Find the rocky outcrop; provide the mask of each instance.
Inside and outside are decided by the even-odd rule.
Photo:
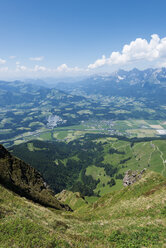
[[[49,189],[49,188],[38,171],[32,167],[21,160],[13,156],[1,145],[0,146],[0,183],[2,184],[16,193],[29,199],[48,207],[52,207],[61,210],[71,210],[71,208],[67,205],[60,203],[56,198],[52,190]]]
[[[142,175],[146,170],[146,168],[144,168],[141,172],[129,170],[125,173],[125,175],[123,179],[123,184],[125,187],[130,185],[134,183],[140,179],[141,179]]]

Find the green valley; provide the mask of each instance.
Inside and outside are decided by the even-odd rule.
[[[108,135],[94,134],[87,134],[83,137],[69,142],[69,143],[53,141],[42,141],[36,140],[26,143],[14,146],[10,149],[13,154],[30,164],[41,172],[44,178],[51,186],[55,193],[58,193],[64,189],[81,192],[84,196],[101,196],[107,193],[121,189],[123,187],[122,180],[126,171],[130,169],[135,170],[142,170],[144,167],[159,173],[166,177],[166,140],[154,138],[152,139],[139,138],[129,139],[122,137],[112,137]]]

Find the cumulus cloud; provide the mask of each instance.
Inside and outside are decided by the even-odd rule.
[[[105,65],[123,65],[129,62],[136,61],[142,61],[140,60],[149,61],[157,61],[161,60],[166,57],[166,37],[160,39],[158,35],[157,34],[153,34],[152,36],[151,34],[151,40],[148,42],[146,39],[138,38],[134,41],[132,41],[128,44],[125,44],[121,52],[117,51],[112,52],[108,58],[107,59],[105,55],[103,55],[101,59],[96,60],[93,64],[88,64],[88,69],[93,69],[98,68]]]
[[[21,71],[24,72],[28,70],[28,68],[26,66],[22,65],[21,65],[18,63],[17,62],[17,66],[16,70],[17,72]]]
[[[44,58],[44,56],[39,56],[41,57],[30,57],[29,60],[34,61],[42,61]]]
[[[17,71],[28,72],[44,72],[48,71],[46,72],[50,71],[50,69],[45,67],[46,66],[42,66],[36,65],[32,68],[27,67],[23,65],[20,65],[20,62],[16,62],[16,71],[19,72]]]
[[[5,64],[6,62],[6,60],[0,58],[0,64]]]
[[[57,67],[57,71],[62,72],[63,71],[67,71],[68,70],[68,66],[65,64],[63,64]]]
[[[58,66],[56,70],[58,72],[77,72],[81,71],[81,68],[75,67],[69,67],[65,64],[61,64],[63,65]]]
[[[83,71],[83,69],[76,67],[69,67],[65,64],[63,64],[59,66],[56,68],[49,68],[44,66],[36,65],[33,67],[28,67],[24,65],[20,65],[22,64],[18,61],[16,63],[16,71],[19,72],[38,73],[37,72],[49,73],[50,75],[58,72],[59,73],[74,72],[78,72]]]
[[[98,67],[100,67],[106,64],[107,62],[106,56],[104,55],[103,54],[102,58],[95,61],[94,64],[91,64],[87,67],[90,69],[94,69]]]
[[[47,68],[43,66],[35,65],[34,69],[32,70],[36,72],[39,71],[44,71],[42,72],[47,71],[50,69],[47,69]]]

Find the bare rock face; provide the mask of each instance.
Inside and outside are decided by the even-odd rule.
[[[123,179],[123,184],[125,187],[130,185],[134,183],[140,179],[141,179],[142,175],[146,170],[146,168],[144,168],[141,172],[129,170],[125,173],[125,175]]]
[[[42,177],[39,172],[32,167],[21,160],[13,156],[1,145],[0,146],[0,183],[6,187],[10,189],[16,193],[29,199],[48,207],[52,207],[61,210],[71,210],[69,206],[66,205],[59,202],[56,198],[52,190],[50,190],[46,183],[44,181]]]

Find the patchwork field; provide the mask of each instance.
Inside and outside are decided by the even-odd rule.
[[[22,128],[25,132],[24,134],[16,136],[15,138],[9,139],[5,142],[1,142],[7,147],[13,144],[18,144],[26,142],[30,140],[36,139],[49,141],[58,140],[65,141],[67,143],[78,138],[84,137],[87,134],[94,133],[125,136],[130,138],[135,137],[139,138],[150,137],[158,137],[166,135],[166,128],[165,121],[159,120],[136,120],[132,119],[128,120],[114,121],[102,120],[98,121],[93,119],[88,121],[84,121],[79,125],[68,126],[62,127],[58,127],[50,129],[43,127],[38,131],[32,132],[28,132],[29,128]],[[10,133],[11,129],[2,129],[0,132],[5,133]]]
[[[62,90],[45,88],[32,85],[25,85],[21,83],[15,85],[9,82],[1,82],[0,97],[0,143],[4,144],[6,147],[38,138],[42,140],[64,140],[69,142],[91,132],[105,133],[113,135],[123,135],[129,137],[153,137],[166,135],[166,109],[162,99],[161,103],[154,102],[154,99],[147,98],[126,96],[125,92],[124,96],[117,95],[118,91],[113,96],[110,90],[100,92],[97,88],[93,87],[86,92],[86,87],[83,89],[72,90],[66,91],[66,87]],[[97,92],[92,92],[94,88]],[[11,94],[11,98],[7,97]],[[104,86],[109,86],[109,84]]]
[[[114,128],[118,131],[122,133],[124,133],[124,132],[131,137],[155,137],[160,135],[159,130],[163,130],[166,128],[164,123],[166,122],[162,120],[141,120],[131,119],[129,120],[119,121],[115,121],[115,125]],[[162,136],[162,133],[161,134]]]

